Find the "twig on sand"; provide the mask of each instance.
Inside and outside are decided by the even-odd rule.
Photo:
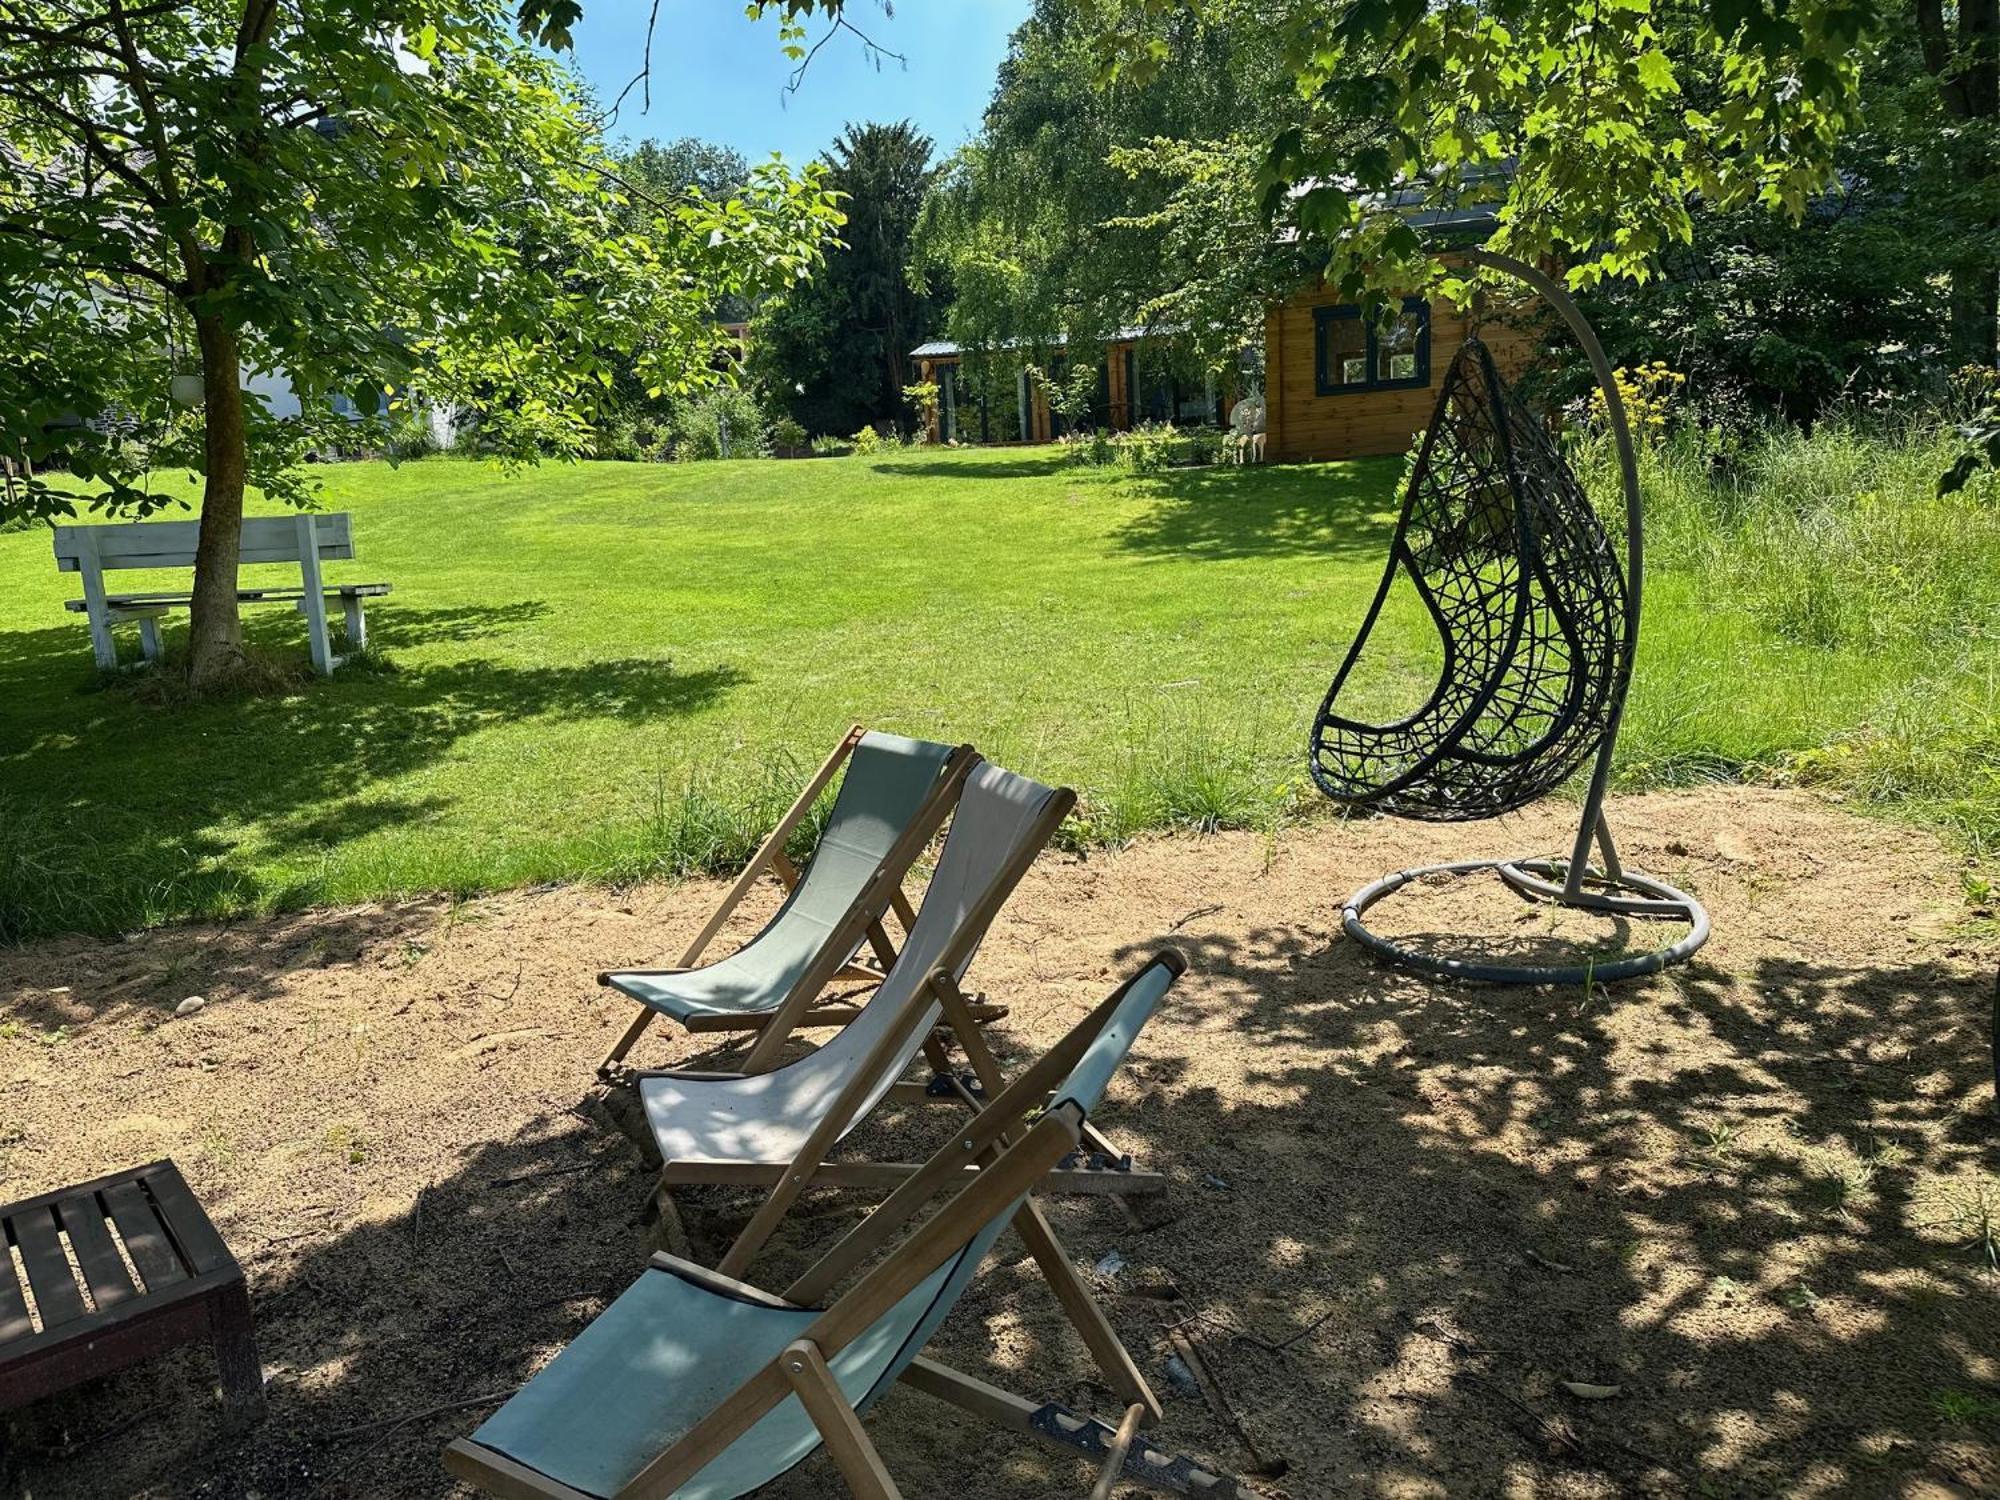
[[[1202,917],[1214,914],[1224,909],[1222,903],[1214,903],[1193,909],[1170,925],[1167,931],[1170,933],[1179,931],[1189,923]]]
[[[1310,1336],[1332,1319],[1340,1309],[1333,1307],[1305,1327],[1279,1341],[1267,1340],[1215,1315],[1198,1312],[1170,1326],[1167,1331],[1171,1333],[1194,1324],[1204,1325],[1272,1354],[1283,1354]]]
[[[600,1164],[595,1160],[539,1169],[494,1179],[487,1185],[496,1188],[507,1187],[538,1179],[590,1170]]]
[[[1206,1403],[1216,1418],[1234,1434],[1250,1457],[1258,1473],[1266,1477],[1280,1477],[1289,1470],[1289,1462],[1281,1457],[1267,1457],[1260,1449],[1222,1391],[1218,1382],[1188,1334],[1178,1328],[1167,1331],[1168,1341],[1187,1367]]]
[[[56,1450],[57,1456],[66,1459],[87,1448],[95,1446],[110,1438],[120,1436],[134,1428],[163,1414],[167,1408],[163,1406],[153,1406],[65,1443]]]
[[[1556,1450],[1580,1457],[1586,1456],[1593,1447],[1609,1447],[1652,1467],[1678,1478],[1680,1473],[1671,1464],[1609,1433],[1594,1431],[1588,1434],[1581,1433],[1565,1419],[1544,1417],[1495,1383],[1469,1371],[1456,1371],[1450,1376],[1454,1381],[1463,1380],[1497,1396],[1531,1421],[1538,1436]]]
[[[505,995],[497,995],[483,984],[479,987],[481,992],[500,1003],[504,1004],[512,1001],[520,989],[523,976],[523,965],[517,965],[512,984]]]

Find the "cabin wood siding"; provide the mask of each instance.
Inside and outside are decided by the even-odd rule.
[[[1430,304],[1430,383],[1425,387],[1319,395],[1315,384],[1315,310],[1341,303],[1337,293],[1322,284],[1305,289],[1266,311],[1267,458],[1279,462],[1323,461],[1404,453],[1413,435],[1428,425],[1435,405],[1438,387],[1465,337],[1468,320],[1446,299]],[[1528,337],[1513,325],[1489,318],[1480,332],[1504,373],[1513,374],[1524,364],[1530,347]]]

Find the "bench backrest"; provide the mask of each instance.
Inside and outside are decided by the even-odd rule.
[[[193,520],[112,525],[58,525],[54,529],[54,553],[60,571],[84,571],[84,559],[94,552],[100,570],[193,567],[200,523]],[[349,560],[354,557],[350,515],[345,513],[248,518],[242,523],[241,558],[242,563],[300,563],[308,524],[321,560]]]

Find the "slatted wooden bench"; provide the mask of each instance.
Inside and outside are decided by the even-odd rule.
[[[110,671],[118,665],[112,624],[138,622],[144,658],[154,662],[160,657],[159,618],[192,602],[188,592],[106,593],[103,574],[109,570],[194,567],[199,522],[179,521],[54,527],[54,550],[59,570],[80,573],[85,597],[64,602],[66,609],[87,615],[97,666]],[[306,619],[312,663],[322,675],[330,674],[341,660],[332,653],[326,601],[338,599],[344,614],[347,650],[356,652],[366,647],[365,599],[390,594],[388,583],[326,585],[321,578],[321,563],[355,557],[350,515],[334,514],[248,518],[243,523],[240,548],[241,564],[294,564],[301,570],[300,587],[240,587],[237,597],[241,603],[294,602]]]
[[[0,1410],[11,1409],[181,1345],[205,1339],[213,1343],[224,1396],[234,1420],[247,1421],[262,1413],[261,1371],[243,1273],[173,1162],[164,1160],[0,1208]]]

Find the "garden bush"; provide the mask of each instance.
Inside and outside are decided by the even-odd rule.
[[[1067,463],[1088,467],[1117,466],[1134,474],[1154,474],[1173,468],[1214,464],[1224,457],[1228,434],[1209,428],[1182,429],[1169,422],[1148,422],[1114,435],[1095,429],[1067,434],[1059,441]]]
[[[674,412],[670,428],[673,457],[678,461],[768,457],[770,453],[770,425],[754,390],[740,385],[724,385],[686,402]]]

